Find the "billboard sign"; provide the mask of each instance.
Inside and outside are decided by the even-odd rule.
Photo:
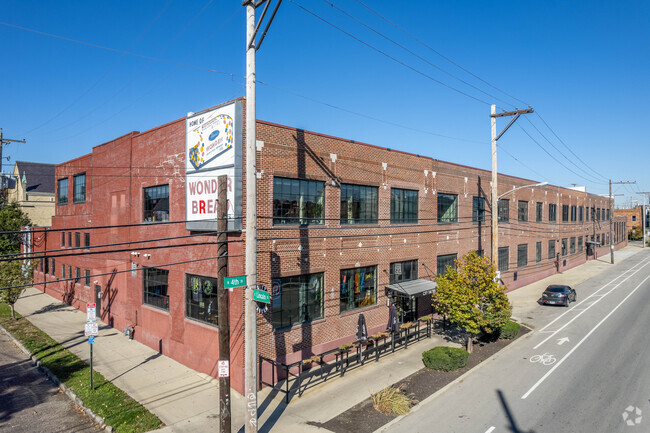
[[[242,191],[242,101],[236,101],[219,107],[190,115],[186,119],[186,149],[185,154],[186,188],[186,229],[194,231],[213,231],[217,229],[217,219],[218,195],[217,180],[220,175],[227,175],[227,201],[228,231],[241,231]]]

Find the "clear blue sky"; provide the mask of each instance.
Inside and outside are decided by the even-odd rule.
[[[608,193],[606,179],[638,181],[638,185],[615,187],[617,205],[650,188],[648,128],[650,116],[650,1],[533,2],[437,1],[362,1],[398,27],[394,27],[355,0],[284,0],[257,57],[258,94],[257,118],[481,168],[490,169],[490,102],[505,110],[532,106],[538,114],[523,115],[499,142],[499,171],[563,186],[586,185],[589,193]],[[27,144],[12,144],[3,149],[12,161],[2,161],[5,172],[17,160],[59,163],[90,152],[92,147],[133,130],[142,131],[245,94],[245,11],[240,0],[38,1],[3,1],[0,10],[0,46],[4,58],[0,70],[0,124],[6,138],[27,139]],[[8,24],[139,55],[128,55],[4,25]],[[301,9],[298,4],[409,67],[400,64]],[[417,55],[410,54],[353,19],[359,20]],[[154,57],[174,63],[151,60],[137,56]],[[426,46],[407,36],[399,28],[408,32]],[[568,168],[551,158],[541,146]],[[499,131],[507,122],[500,119]]]

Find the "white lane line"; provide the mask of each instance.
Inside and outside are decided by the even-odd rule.
[[[609,282],[604,285],[599,289],[595,292],[574,306],[557,317],[542,328],[537,332],[541,332],[561,318],[565,315],[573,311],[577,307],[588,301],[590,298],[604,296],[597,293],[602,290],[611,284],[618,279],[630,272],[636,272],[635,268],[636,268],[642,265],[645,266],[650,259],[646,259],[641,262],[633,266],[629,269],[623,272]]]
[[[532,349],[535,350],[545,343],[555,335],[561,331],[569,325],[587,311],[594,306],[603,299],[605,298],[605,296],[601,297],[581,311],[565,324],[542,341]],[[647,263],[640,268],[620,282],[609,291],[605,294],[608,294],[612,292],[634,275],[642,270],[647,264]]]
[[[495,429],[497,427],[493,426],[489,428],[485,433],[492,433]]]
[[[649,274],[644,280],[640,283],[618,304],[596,325],[591,330],[558,362],[523,395],[520,399],[525,399],[547,378],[576,350],[580,347],[583,342],[603,323],[629,298],[650,278]]]

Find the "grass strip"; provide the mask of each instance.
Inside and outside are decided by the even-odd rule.
[[[93,371],[94,390],[90,390],[90,366],[16,312],[16,320],[12,320],[10,307],[6,304],[0,302],[0,324],[28,349],[33,354],[64,384],[77,394],[86,407],[105,419],[106,424],[112,426],[116,432],[134,433],[150,431],[163,426],[162,421],[123,391],[107,380],[99,372]]]

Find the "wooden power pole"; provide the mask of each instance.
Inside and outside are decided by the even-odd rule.
[[[217,293],[219,337],[219,363],[227,363],[228,375],[224,377],[220,375],[219,380],[220,408],[220,433],[231,433],[230,369],[231,365],[230,358],[230,335],[229,312],[229,290],[224,288],[224,280],[227,276],[228,258],[227,229],[227,176],[221,174],[218,178],[217,240],[218,244],[217,265]]]

